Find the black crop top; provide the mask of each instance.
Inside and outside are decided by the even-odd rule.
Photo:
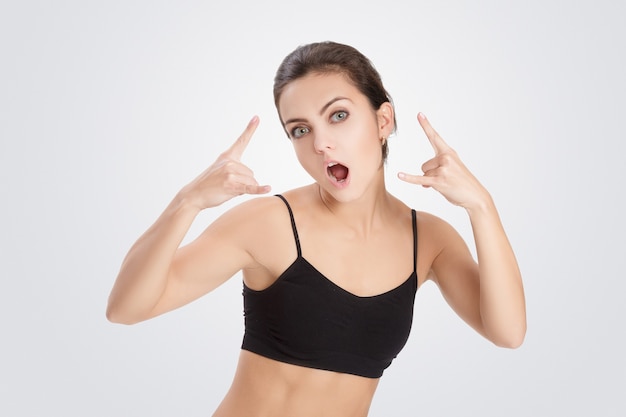
[[[379,378],[408,341],[412,323],[414,302],[417,289],[416,259],[417,249],[417,231],[415,213],[412,209],[414,246],[414,270],[405,282],[393,289],[378,295],[364,297],[355,295],[333,283],[311,265],[302,255],[292,210],[284,197],[278,195],[286,204],[290,215],[297,251],[297,258],[268,288],[258,291],[243,286],[245,329],[242,348],[274,360],[307,367],[358,375],[371,378]]]

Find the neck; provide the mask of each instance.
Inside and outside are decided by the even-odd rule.
[[[384,181],[384,175],[380,175],[371,185],[366,192],[357,198],[348,202],[343,202],[338,200],[318,186],[319,195],[322,203],[331,214],[335,218],[347,227],[359,235],[366,236],[374,229],[379,227],[385,217],[383,214],[389,209],[392,198],[386,189]]]

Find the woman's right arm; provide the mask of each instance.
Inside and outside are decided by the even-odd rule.
[[[230,148],[219,156],[215,163],[179,192],[153,225],[135,242],[124,259],[109,298],[106,315],[111,322],[130,324],[151,318],[186,304],[218,286],[243,267],[249,260],[247,253],[235,240],[228,241],[228,229],[233,224],[232,220],[217,222],[209,227],[205,233],[189,245],[179,248],[192,223],[201,210],[219,205],[235,196],[243,194],[264,194],[270,191],[270,186],[259,186],[254,177],[252,171],[240,162],[241,156],[258,125],[259,119],[255,116],[242,134]],[[222,236],[224,240],[218,241],[214,238]]]

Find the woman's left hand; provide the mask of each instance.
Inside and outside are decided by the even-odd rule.
[[[440,193],[449,201],[454,204],[468,209],[479,206],[490,198],[488,192],[464,165],[457,154],[438,134],[423,114],[419,113],[417,118],[435,152],[435,156],[421,166],[424,175],[414,175],[402,172],[397,175],[403,181],[427,187],[432,187]]]

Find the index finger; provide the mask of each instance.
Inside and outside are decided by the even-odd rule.
[[[259,121],[259,117],[255,115],[250,121],[242,134],[238,138],[231,146],[226,153],[233,159],[240,160],[241,157],[258,125]]]
[[[424,114],[420,112],[417,117],[419,122],[436,154],[438,154],[447,150],[450,148],[432,126]]]

